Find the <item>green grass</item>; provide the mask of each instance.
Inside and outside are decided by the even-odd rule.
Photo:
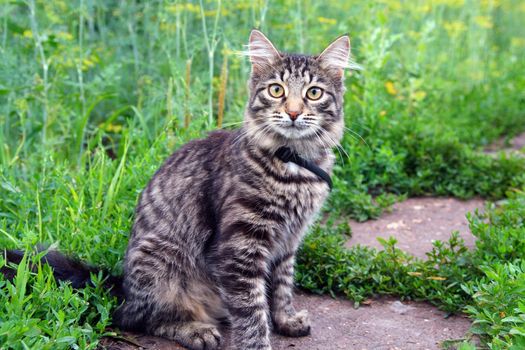
[[[472,230],[479,240],[476,250],[469,253],[455,236],[448,242],[437,242],[428,262],[419,261],[396,249],[393,241],[386,242],[384,253],[362,247],[345,250],[340,246],[347,228],[315,227],[300,253],[297,278],[302,287],[320,292],[345,295],[358,303],[372,294],[395,294],[407,298],[428,300],[450,312],[466,309],[476,323],[473,329],[493,349],[519,348],[523,341],[523,261],[523,227],[525,160],[509,156],[489,156],[480,151],[499,137],[511,137],[525,128],[525,30],[521,24],[525,6],[518,0],[491,1],[453,0],[400,2],[395,0],[329,2],[244,0],[221,2],[208,1],[188,3],[177,1],[122,2],[97,0],[59,1],[9,1],[0,4],[0,247],[31,249],[36,243],[55,244],[60,250],[119,273],[137,196],[162,161],[178,146],[217,127],[221,66],[229,69],[225,92],[224,126],[231,128],[241,121],[245,104],[249,62],[234,52],[242,50],[252,26],[260,28],[283,50],[316,53],[341,33],[350,32],[355,59],[365,69],[347,74],[345,111],[347,128],[334,177],[334,189],[325,208],[333,213],[363,220],[380,216],[383,209],[404,196],[449,195],[465,198],[479,196],[489,199],[508,198],[508,203],[489,212],[487,219],[471,218]],[[51,279],[47,266],[30,273],[23,263],[15,282],[0,281],[0,347],[8,349],[39,348],[95,348],[109,323],[114,302],[99,288],[76,291]],[[500,308],[503,296],[509,300]]]
[[[364,246],[355,246],[349,249],[344,248],[345,236],[352,233],[346,224],[333,227],[316,226],[304,242],[297,264],[297,281],[303,288],[319,293],[342,294],[355,301],[356,305],[372,295],[394,295],[413,300],[426,300],[450,313],[464,310],[473,320],[472,335],[478,335],[489,349],[521,349],[525,344],[525,306],[524,302],[525,288],[525,224],[525,192],[517,192],[499,207],[488,207],[486,213],[469,215],[470,228],[477,239],[475,249],[468,250],[456,231],[447,242],[436,241],[432,250],[427,253],[427,260],[417,259],[396,248],[394,239],[380,241],[385,249],[380,251]]]

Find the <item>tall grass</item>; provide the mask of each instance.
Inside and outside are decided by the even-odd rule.
[[[525,183],[523,160],[502,155],[492,158],[479,151],[499,136],[509,137],[523,130],[525,123],[525,30],[521,24],[525,8],[519,0],[359,1],[192,1],[108,1],[104,0],[52,1],[3,2],[0,6],[0,245],[30,249],[39,242],[56,245],[62,250],[118,273],[138,193],[166,156],[182,144],[222,125],[237,125],[242,119],[247,96],[248,62],[233,53],[243,47],[253,26],[264,30],[281,50],[316,53],[339,34],[350,32],[354,57],[365,69],[347,73],[345,103],[347,131],[335,170],[334,189],[328,205],[332,210],[361,219],[375,217],[398,196],[430,194],[500,198]],[[95,348],[108,323],[113,302],[101,290],[73,291],[66,285],[56,285],[45,266],[34,273],[23,271],[13,285],[1,280],[0,341],[8,347],[68,348],[73,346]]]

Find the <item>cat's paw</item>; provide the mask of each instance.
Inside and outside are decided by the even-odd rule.
[[[175,337],[176,340],[186,347],[192,350],[218,350],[221,343],[221,336],[216,326],[198,322],[192,322],[185,325],[184,328],[179,330]]]
[[[277,333],[285,336],[294,337],[301,337],[306,336],[310,334],[310,322],[307,310],[302,310],[292,315],[287,315],[285,314],[275,318],[274,323],[274,329]]]

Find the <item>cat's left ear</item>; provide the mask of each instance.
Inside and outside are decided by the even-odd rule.
[[[259,30],[253,29],[250,34],[248,50],[248,55],[252,64],[252,71],[257,73],[272,66],[281,56],[279,52],[267,37]]]
[[[351,49],[350,40],[348,35],[343,35],[331,43],[317,58],[323,68],[328,69],[334,71],[339,77],[343,77],[344,69],[350,68],[350,53]]]

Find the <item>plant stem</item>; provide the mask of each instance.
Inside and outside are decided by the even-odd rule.
[[[213,30],[211,38],[208,37],[206,21],[205,17],[204,8],[202,0],[200,0],[200,10],[202,22],[202,26],[207,50],[208,54],[209,84],[208,99],[208,126],[211,127],[213,123],[213,87],[214,65],[214,58],[215,50],[217,46],[218,42],[217,37],[217,30],[221,9],[221,0],[218,0]]]
[[[38,27],[36,17],[35,0],[30,0],[28,4],[29,9],[30,13],[30,18],[31,28],[36,48],[40,57],[40,62],[42,66],[43,80],[44,89],[43,90],[43,101],[42,124],[43,122],[42,131],[42,143],[45,144],[46,140],[46,133],[48,114],[48,91],[49,87],[48,80],[48,75],[49,65],[45,55],[44,49],[42,43],[42,39],[38,31]]]

